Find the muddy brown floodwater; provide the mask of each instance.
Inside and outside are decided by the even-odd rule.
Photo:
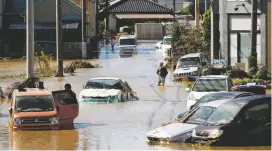
[[[152,129],[158,127],[164,122],[173,120],[178,113],[185,111],[186,105],[185,101],[188,95],[185,91],[185,85],[188,83],[175,83],[171,82],[171,73],[168,74],[165,87],[160,87],[156,86],[157,79],[156,72],[158,65],[162,60],[161,53],[154,49],[155,43],[140,43],[139,50],[139,54],[125,57],[120,57],[117,51],[113,52],[103,48],[98,59],[90,60],[91,62],[100,64],[104,68],[88,69],[77,69],[75,76],[67,76],[63,78],[44,78],[44,85],[47,89],[54,90],[62,89],[65,83],[71,83],[74,91],[78,95],[86,81],[93,77],[118,77],[128,82],[141,100],[121,103],[96,103],[84,103],[80,104],[80,112],[74,123],[75,129],[71,130],[49,131],[13,131],[8,128],[8,103],[2,100],[0,108],[0,149],[25,149],[29,150],[34,149],[41,149],[54,150],[58,149],[65,150],[70,150],[111,149],[123,149],[127,150],[134,149],[160,149],[164,150],[181,149],[227,149],[231,150],[236,149],[261,149],[270,150],[270,147],[255,147],[233,148],[226,147],[216,148],[205,148],[188,144],[156,145],[148,145],[145,139],[146,133]],[[25,73],[25,61],[10,61],[6,62],[0,62],[0,76],[12,73]],[[1,79],[0,86],[5,87],[15,79]]]

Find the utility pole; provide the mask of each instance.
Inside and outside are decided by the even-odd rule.
[[[56,76],[59,77],[63,77],[63,43],[62,26],[62,18],[61,1],[63,0],[56,0],[56,39],[57,61],[58,72]]]
[[[105,11],[106,17],[106,45],[110,44],[109,43],[109,13],[108,12],[109,0],[106,0],[106,13]]]
[[[252,0],[252,5],[251,20],[251,55],[256,58],[253,60],[255,60],[254,64],[256,67],[257,63],[257,53],[256,49],[257,33],[257,0]]]
[[[208,2],[209,1],[205,0],[205,11],[209,10],[208,9]]]
[[[195,26],[198,27],[199,27],[199,0],[195,0]]]
[[[26,3],[27,14],[27,18],[26,25],[27,23],[27,28],[26,32],[27,32],[26,36],[27,41],[26,39],[27,58],[27,78],[34,76],[34,4],[33,0],[27,0]]]
[[[173,12],[174,18],[174,22],[176,21],[175,14],[176,16],[175,10],[176,12],[176,2],[177,1],[173,0]]]
[[[82,59],[87,59],[87,53],[86,38],[86,0],[82,0],[82,16],[81,14],[82,18],[81,21],[82,19]]]

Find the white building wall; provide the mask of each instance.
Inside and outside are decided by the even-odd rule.
[[[111,30],[115,32],[117,32],[116,27],[116,17],[112,14],[110,14],[109,17],[109,24],[110,22],[109,26],[109,30]]]

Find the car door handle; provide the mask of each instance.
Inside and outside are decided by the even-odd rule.
[[[72,109],[76,109],[76,106],[72,106]]]

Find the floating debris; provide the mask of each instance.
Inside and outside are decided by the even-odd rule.
[[[74,73],[77,67],[78,68],[101,68],[101,66],[97,65],[99,64],[93,65],[90,63],[86,61],[73,61],[75,62],[71,62],[71,64],[67,65],[64,69],[64,73]]]
[[[7,87],[4,92],[4,94],[5,98],[6,98],[10,99],[12,96],[13,90],[16,89],[23,90],[25,88],[38,88],[40,80],[39,78],[35,77],[32,77],[28,78],[25,80],[21,82],[17,81],[11,84],[11,87]]]

